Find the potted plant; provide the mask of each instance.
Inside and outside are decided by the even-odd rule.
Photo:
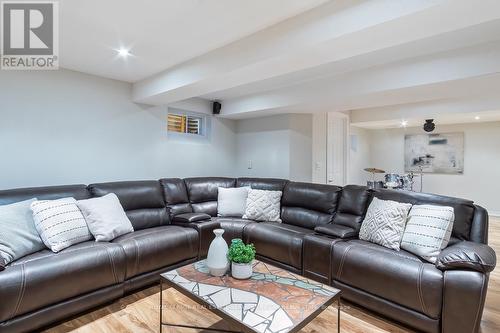
[[[228,253],[228,258],[231,263],[231,271],[233,278],[240,279],[247,279],[251,277],[253,272],[253,268],[252,263],[255,258],[256,251],[254,244],[246,244],[240,239],[233,239],[229,248]]]

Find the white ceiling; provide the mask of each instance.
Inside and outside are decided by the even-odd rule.
[[[490,110],[500,110],[500,17],[500,0],[438,0],[203,0],[133,1],[61,0],[61,63],[63,67],[106,77],[133,82],[132,101],[152,105],[169,105],[198,98],[222,100],[222,117],[238,119],[280,113],[298,113],[336,111],[350,112],[354,122],[364,127],[397,126],[403,118],[417,124],[425,117],[436,118],[443,122],[464,121],[481,112],[489,112],[479,121],[497,119],[497,114]],[[117,58],[115,49],[123,47],[131,48],[133,56],[128,59]],[[460,113],[458,117],[449,114]]]
[[[65,68],[129,82],[135,82],[234,41],[296,15],[327,1],[328,0],[140,0],[60,0],[60,65]],[[123,47],[129,48],[133,56],[128,59],[118,58],[115,50]]]

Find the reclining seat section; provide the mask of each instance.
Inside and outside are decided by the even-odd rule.
[[[462,271],[458,279],[459,283],[467,280],[472,290],[477,290],[483,304],[477,304],[477,300],[469,309],[465,305],[462,292],[448,293],[448,288],[452,288],[456,282],[453,276],[455,272],[438,269],[435,264],[430,263],[404,250],[395,251],[361,240],[357,239],[333,243],[331,264],[333,285],[343,290],[343,297],[377,312],[395,319],[419,330],[427,332],[438,332],[446,325],[454,329],[445,331],[468,332],[475,331],[477,309],[484,305],[484,295],[486,288],[482,289],[486,284],[484,276],[472,271]],[[395,191],[376,190],[374,196],[384,200],[392,200],[417,204],[432,204],[454,206],[456,216],[452,236],[452,244],[469,237],[475,208],[471,201],[426,194]],[[468,322],[457,325],[461,318],[467,318]],[[477,294],[473,299],[478,300]]]
[[[50,322],[56,321],[89,309],[105,302],[120,298],[123,294],[122,284],[125,279],[125,254],[122,248],[118,245],[110,243],[97,243],[93,241],[88,241],[69,247],[56,254],[47,249],[31,254],[9,264],[4,271],[0,272],[0,332],[10,332],[29,331],[40,327]],[[34,198],[50,200],[73,196],[76,200],[87,199],[90,195],[85,185],[71,185],[61,186],[0,191],[0,204],[2,205]]]
[[[341,188],[335,186],[293,182],[288,182],[284,188],[281,204],[281,215],[282,223],[276,222],[261,222],[247,225],[244,230],[245,242],[254,243],[259,257],[276,265],[297,273],[302,273],[302,266],[303,240],[306,235],[314,233],[314,228],[331,222],[336,211],[338,198],[341,192]]]
[[[303,262],[303,275],[330,285],[332,281],[331,274],[331,260],[324,260],[331,257],[334,243],[343,240],[357,238],[372,194],[365,186],[348,185],[342,188],[337,210],[333,219],[332,223],[315,227],[315,234],[306,235],[304,239]]]
[[[134,228],[134,232],[117,237],[112,242],[121,246],[126,254],[126,283],[125,288],[127,292],[155,282],[156,282],[158,273],[173,265],[181,265],[196,260],[198,256],[198,233],[193,229],[170,225],[169,219],[161,185],[158,181],[129,181],[121,182],[94,184],[88,186],[89,190],[94,197],[102,196],[111,193],[115,193],[119,199]]]

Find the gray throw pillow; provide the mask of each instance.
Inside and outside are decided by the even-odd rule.
[[[403,203],[387,200],[381,200],[377,198],[374,198],[369,207],[365,218],[360,229],[359,238],[391,249],[399,251],[402,237],[404,232],[409,210],[412,206],[411,204]]]
[[[94,236],[97,242],[105,242],[113,240],[117,237],[134,231],[133,227],[122,206],[116,194],[111,193],[104,196],[83,200],[77,201],[77,204],[84,216],[91,234]]]
[[[0,255],[6,265],[22,257],[39,251],[46,248],[40,237],[35,227],[30,206],[35,199],[19,202],[7,205],[0,206]]]

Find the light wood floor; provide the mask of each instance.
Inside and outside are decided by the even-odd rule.
[[[47,333],[55,333],[76,332],[80,333],[133,332],[159,332],[159,287],[153,287],[118,300],[112,304],[72,320],[44,332]],[[171,289],[164,292],[164,300],[168,300],[164,313],[169,320],[176,323],[184,322],[192,325],[225,329],[231,329],[217,317],[206,310],[198,308],[196,304],[178,293]],[[412,332],[407,329],[344,301],[341,317],[342,332]],[[491,273],[486,303],[481,325],[481,332],[486,333],[500,332],[500,268],[498,267]],[[300,332],[314,333],[333,332],[337,318],[335,309],[328,309]],[[490,218],[490,238],[489,243],[500,255],[500,218]],[[186,329],[164,329],[164,332],[172,332],[187,333],[195,331]]]

